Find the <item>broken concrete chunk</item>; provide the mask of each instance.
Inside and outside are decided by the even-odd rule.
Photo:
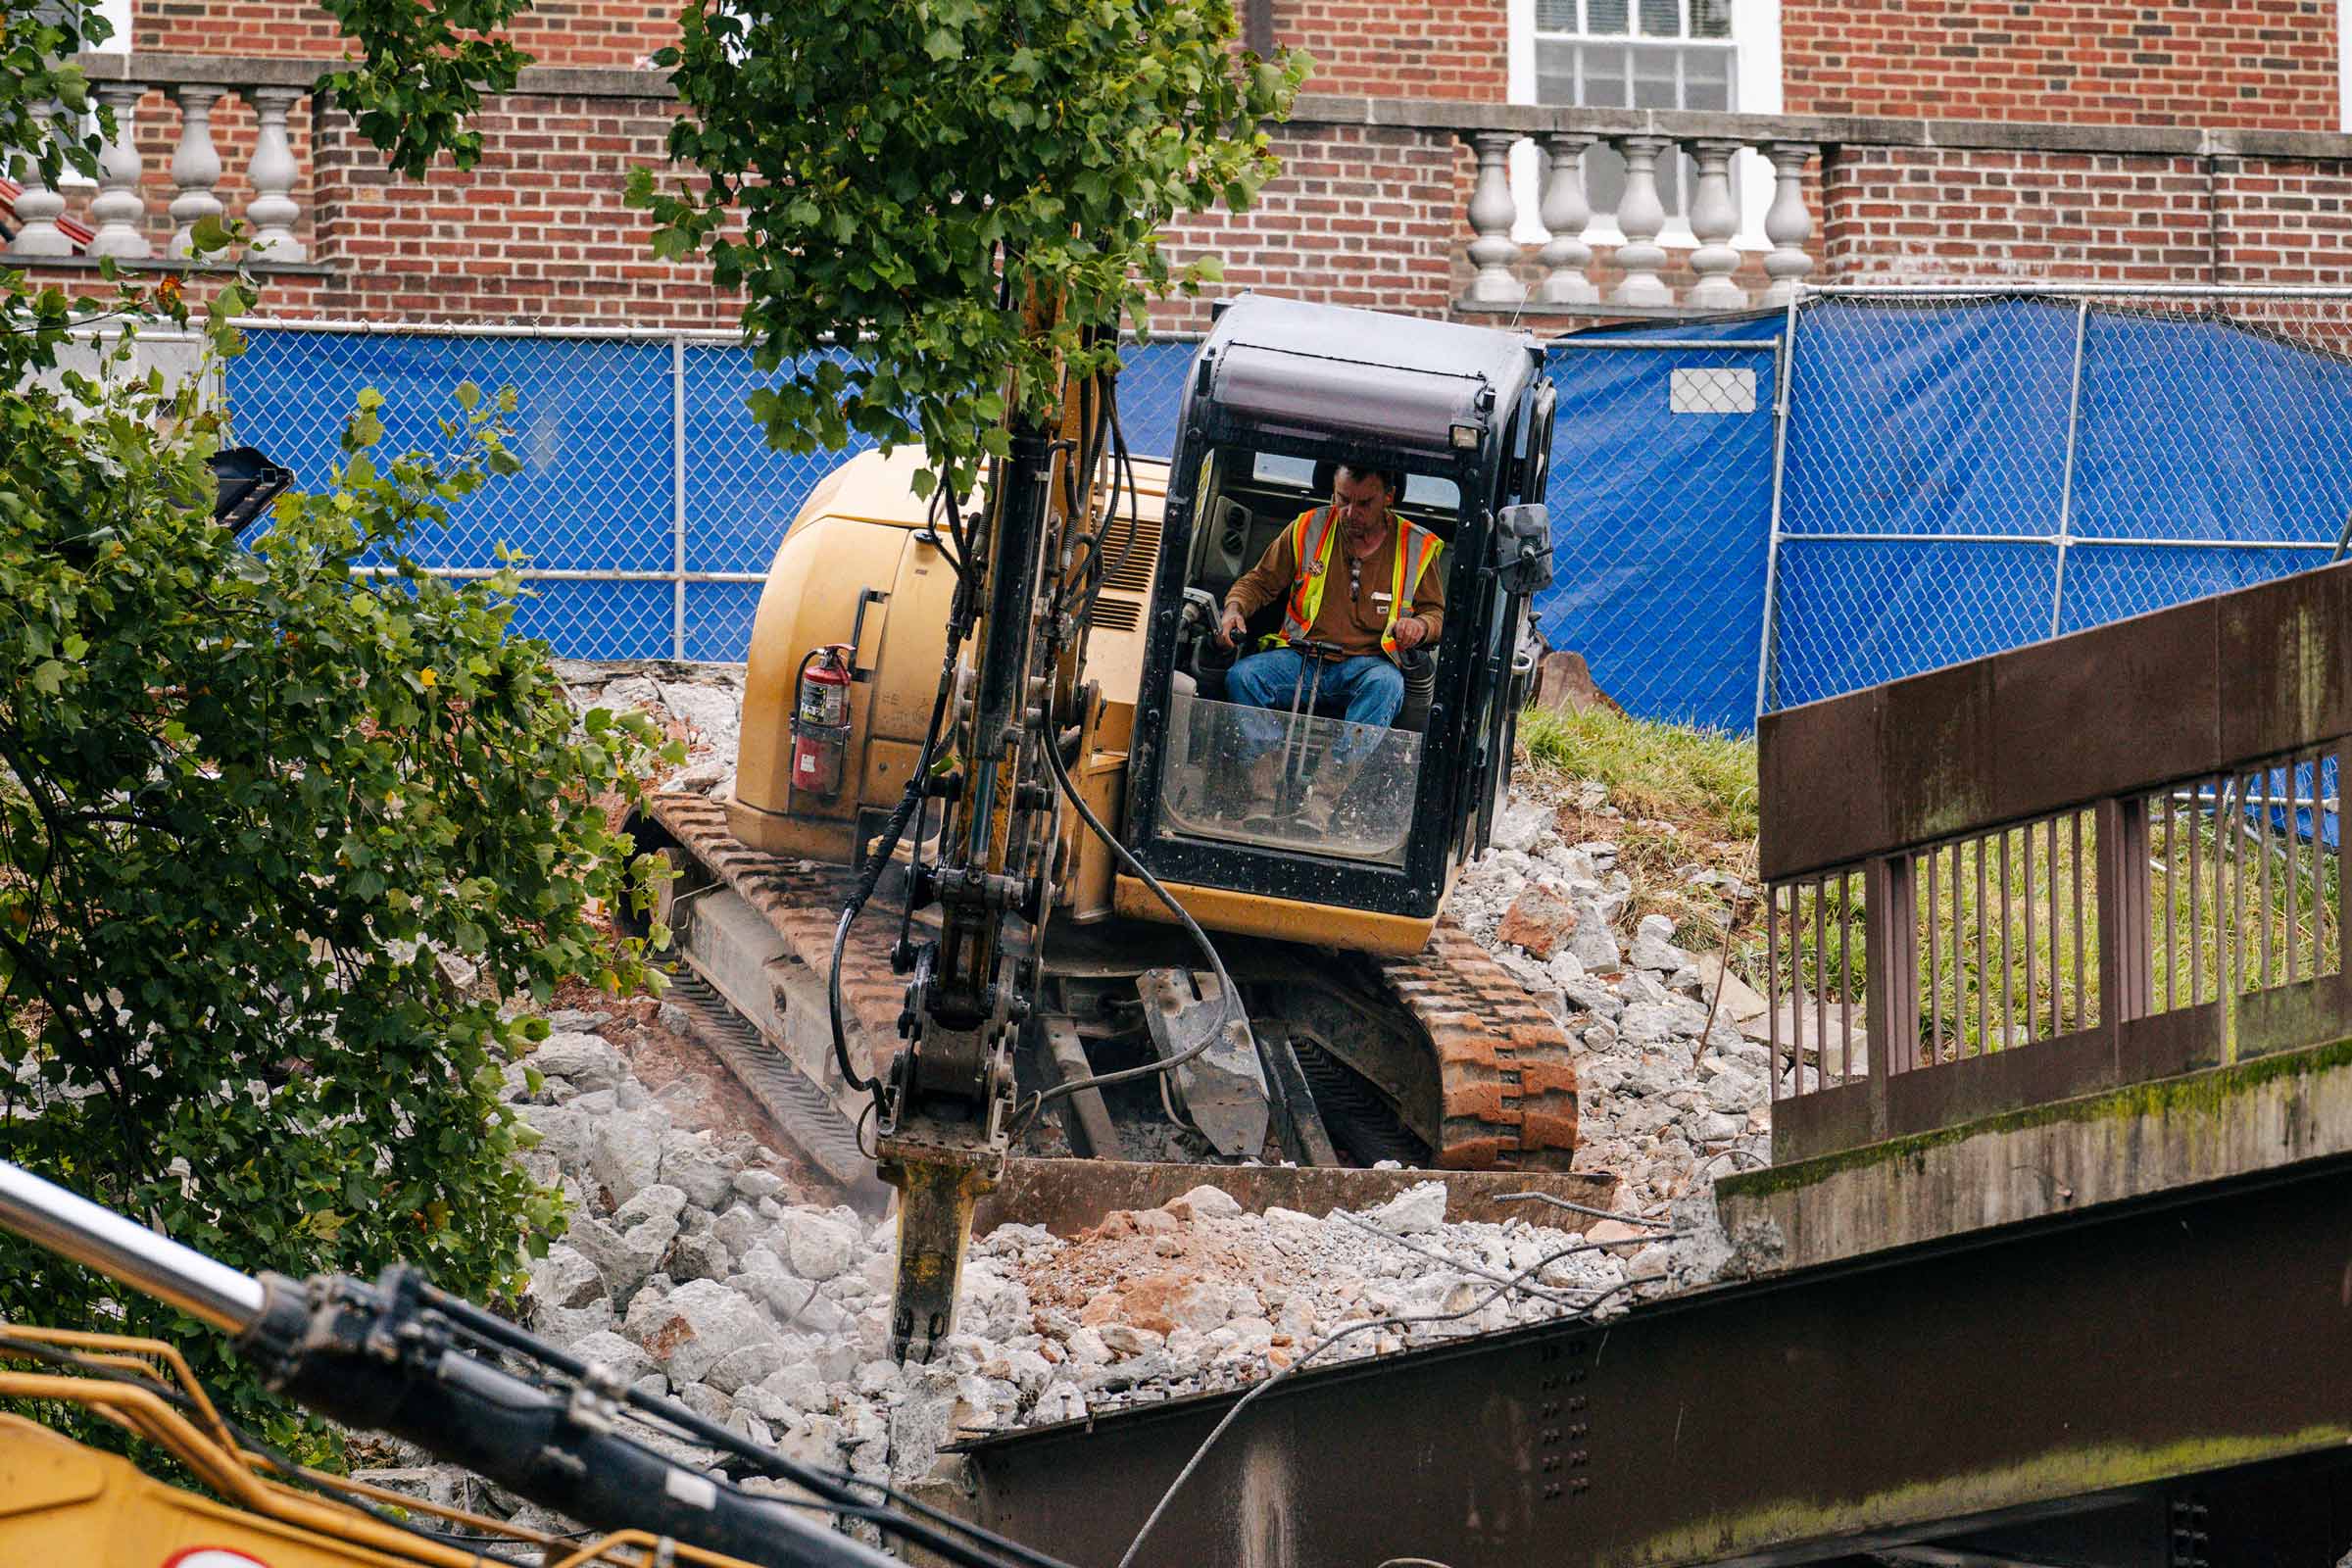
[[[1495,929],[1496,942],[1522,948],[1534,958],[1544,961],[1567,950],[1580,925],[1580,914],[1575,905],[1562,891],[1543,882],[1531,882],[1520,892]]]

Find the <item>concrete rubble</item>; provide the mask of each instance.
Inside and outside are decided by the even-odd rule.
[[[1578,1047],[1582,1144],[1575,1164],[1620,1177],[1617,1217],[1598,1219],[1542,1209],[1505,1224],[1446,1222],[1444,1189],[1429,1182],[1365,1214],[1250,1213],[1206,1186],[1156,1209],[1117,1212],[1075,1239],[1013,1223],[976,1239],[963,1280],[960,1330],[933,1365],[901,1368],[885,1354],[896,1225],[823,1202],[793,1184],[794,1162],[744,1133],[712,1134],[694,1095],[650,1092],[629,1069],[627,1016],[568,1010],[533,1055],[508,1069],[506,1095],[541,1138],[524,1162],[570,1198],[570,1232],[530,1266],[529,1319],[548,1338],[751,1438],[811,1462],[904,1483],[929,1473],[941,1445],[959,1435],[1078,1419],[1113,1407],[1250,1383],[1292,1363],[1330,1334],[1398,1316],[1442,1320],[1350,1332],[1320,1359],[1386,1353],[1438,1337],[1492,1331],[1707,1284],[1770,1238],[1725,1239],[1713,1218],[1712,1178],[1769,1158],[1769,1051],[1741,1030],[1761,1026],[1762,1001],[1731,975],[1709,1022],[1721,961],[1682,951],[1663,917],[1625,922],[1635,890],[1611,844],[1562,840],[1556,800],[1522,789],[1496,823],[1494,845],[1457,884],[1451,911],[1565,1026]],[[731,776],[741,672],[649,665],[644,671],[584,670],[576,690],[585,702],[642,704],[665,714],[690,749],[687,783],[717,789]],[[1589,814],[1603,797],[1591,783],[1570,786]]]

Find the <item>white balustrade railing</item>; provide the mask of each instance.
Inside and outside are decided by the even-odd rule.
[[[140,57],[131,56],[128,74],[92,82],[95,98],[112,113],[114,128],[98,159],[97,189],[87,208],[93,233],[82,245],[60,224],[69,204],[64,193],[46,183],[30,160],[20,160],[14,175],[21,185],[14,204],[17,230],[4,253],[13,258],[69,258],[82,253],[131,262],[156,259],[156,246],[147,229],[150,202],[143,187],[147,172],[137,143],[138,107],[150,92],[161,91],[179,121],[168,176],[175,191],[167,208],[172,229],[162,250],[168,260],[192,257],[194,228],[207,218],[227,216],[219,192],[225,170],[213,120],[223,99],[239,97],[252,108],[257,132],[246,176],[254,193],[239,216],[247,225],[246,257],[272,265],[305,262],[309,254],[296,232],[302,212],[295,196],[303,173],[292,151],[287,117],[310,89],[284,79],[256,82],[191,80],[183,68],[151,77],[138,74]],[[276,65],[223,58],[214,68],[229,78],[242,67]]]
[[[1641,130],[1554,130],[1532,135],[1513,130],[1484,128],[1460,132],[1475,152],[1477,170],[1466,214],[1473,235],[1466,251],[1476,270],[1461,302],[1466,306],[1504,309],[1560,307],[1603,313],[1621,307],[1636,315],[1733,310],[1786,303],[1815,265],[1805,246],[1814,228],[1803,186],[1803,172],[1820,147],[1812,142],[1720,133],[1728,117],[1704,116],[1709,134],[1676,135],[1657,127],[1658,114]],[[1738,277],[1745,256],[1738,244],[1741,218],[1734,193],[1734,160],[1750,148],[1770,164],[1775,194],[1761,225],[1770,248],[1761,261],[1765,286],[1752,290]],[[1523,140],[1541,147],[1546,167],[1537,215],[1546,237],[1536,254],[1542,272],[1529,284],[1519,269],[1527,251],[1515,234],[1521,216],[1509,183],[1509,156]],[[1690,247],[1680,252],[1693,278],[1679,294],[1663,274],[1676,256],[1661,243],[1669,219],[1659,189],[1659,168],[1687,153],[1695,172],[1686,201]],[[1595,147],[1609,147],[1624,162],[1624,181],[1612,214],[1597,213],[1586,184],[1587,152]],[[1595,228],[1606,221],[1609,262],[1620,277],[1604,294],[1595,279]]]

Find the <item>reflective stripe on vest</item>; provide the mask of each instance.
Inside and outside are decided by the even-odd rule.
[[[1263,646],[1278,647],[1291,640],[1307,640],[1321,605],[1336,529],[1332,508],[1325,507],[1302,513],[1292,525],[1297,573],[1280,631],[1264,639]],[[1393,660],[1399,652],[1394,636],[1396,625],[1414,596],[1422,576],[1444,546],[1436,534],[1396,516],[1396,543],[1392,571],[1392,599],[1380,646]]]

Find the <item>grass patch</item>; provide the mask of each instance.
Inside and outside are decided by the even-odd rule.
[[[1520,715],[1518,736],[1536,771],[1600,782],[1608,792],[1610,802],[1629,817],[1668,821],[1684,832],[1721,841],[1754,841],[1758,828],[1757,750],[1751,738],[1631,717],[1600,707],[1576,713],[1534,709]]]
[[[1630,716],[1597,707],[1578,713],[1532,709],[1520,714],[1518,732],[1526,777],[1537,793],[1560,796],[1559,831],[1572,842],[1604,841],[1618,846],[1618,863],[1635,887],[1628,927],[1645,914],[1660,913],[1675,922],[1677,944],[1692,951],[1721,952],[1728,930],[1751,923],[1757,900],[1730,898],[1722,887],[1691,883],[1691,872],[1709,869],[1750,887],[1756,876],[1757,791],[1756,747],[1748,738]],[[1587,807],[1578,785],[1586,781],[1600,785],[1606,799]]]

